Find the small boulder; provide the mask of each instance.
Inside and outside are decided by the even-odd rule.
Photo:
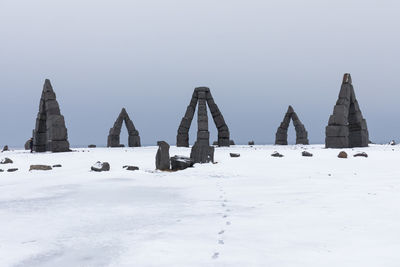
[[[235,142],[233,140],[229,140],[229,145],[235,145]]]
[[[249,140],[248,145],[252,146],[256,143],[254,141],[250,141]]]
[[[183,170],[187,168],[192,167],[194,164],[193,160],[189,157],[187,157],[175,155],[176,156],[171,157],[171,164],[172,170]]]
[[[2,152],[7,151],[9,151],[9,149],[8,145],[5,145],[2,151]]]
[[[18,168],[11,168],[6,171],[8,172],[13,172],[18,171]]]
[[[48,165],[30,165],[30,167],[29,171],[36,170],[44,170],[44,171],[48,170],[52,170],[52,167]]]
[[[127,165],[125,166],[123,166],[123,168],[129,171],[132,171],[139,170],[139,167],[135,166],[131,166]]]
[[[313,155],[313,154],[307,151],[303,151],[302,154],[302,156],[307,157],[312,157]]]
[[[59,168],[63,166],[61,164],[57,164],[52,166],[54,168]]]
[[[98,172],[109,171],[110,169],[110,164],[107,162],[101,162],[99,161],[95,163],[91,168],[92,171]]]
[[[2,169],[0,169],[0,172],[4,172],[4,170]]]
[[[363,157],[367,158],[368,156],[368,154],[364,152],[362,152],[355,154],[354,157]]]
[[[348,156],[346,152],[345,151],[341,151],[338,155],[338,158],[347,158]]]
[[[238,153],[230,153],[230,157],[240,157],[240,154]]]
[[[395,140],[393,140],[388,143],[391,145],[396,145],[396,144]]]
[[[215,141],[211,144],[214,146],[218,146],[218,141]]]
[[[273,157],[283,157],[283,155],[276,151],[270,155]]]
[[[88,148],[96,148],[96,145],[92,144],[88,145]]]
[[[7,158],[2,159],[0,163],[1,164],[12,164],[13,162],[11,159],[6,157]]]

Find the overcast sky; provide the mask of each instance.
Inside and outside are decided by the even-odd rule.
[[[308,131],[310,143],[324,143],[326,124],[338,96],[343,74],[350,71],[361,110],[367,120],[371,141],[386,142],[392,139],[400,139],[399,101],[400,97],[400,1],[303,0],[242,1],[228,0],[177,1],[163,0],[124,1],[78,0],[0,0],[0,144],[21,147],[30,136],[34,127],[44,78],[50,78],[65,119],[71,145],[76,146],[92,144],[105,145],[108,133],[123,106],[126,108],[140,134],[143,144],[154,144],[158,140],[165,140],[175,146],[177,129],[195,87],[208,85],[230,129],[232,139],[241,144],[253,139],[257,143],[273,143],[276,130],[283,118],[289,104],[293,106]],[[193,124],[190,143],[194,141],[197,125]],[[216,141],[216,129],[210,122],[212,139]],[[290,143],[295,141],[293,125],[290,127]],[[127,144],[127,134],[124,129],[121,142]]]

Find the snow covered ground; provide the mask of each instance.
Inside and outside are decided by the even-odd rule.
[[[0,266],[44,266],[48,267],[105,266],[292,266],[300,267],[321,266],[386,266],[400,266],[400,146],[376,146],[360,149],[346,149],[350,157],[342,160],[336,157],[340,150],[323,148],[317,145],[305,147],[315,156],[311,158],[302,157],[301,153],[304,149],[300,146],[235,146],[228,148],[216,148],[215,157],[217,164],[204,164],[179,172],[155,172],[156,147],[75,149],[75,152],[54,154],[31,154],[22,150],[0,153],[0,158],[10,157],[14,164],[0,165],[0,170],[15,167],[20,171],[0,173]],[[98,173],[89,171],[95,161],[108,161],[111,166],[110,172]],[[45,171],[28,171],[30,164],[62,164],[62,168]],[[190,149],[171,147],[170,155],[190,155]],[[355,158],[351,155],[359,151],[367,151],[369,158]],[[123,169],[123,165],[137,165],[141,170],[131,172]],[[283,154],[284,158],[274,158],[269,155],[276,150]],[[229,158],[229,152],[241,153],[240,158]]]

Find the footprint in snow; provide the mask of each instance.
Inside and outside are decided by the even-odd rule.
[[[218,232],[219,235],[223,234],[225,231],[224,230],[220,230],[222,231]]]
[[[218,244],[224,244],[224,241],[222,240],[218,240]]]
[[[226,225],[231,225],[231,223],[232,222],[228,221],[227,220]]]
[[[217,259],[219,257],[219,253],[217,252],[213,254],[212,259]]]

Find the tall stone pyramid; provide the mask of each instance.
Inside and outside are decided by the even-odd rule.
[[[277,130],[275,144],[280,145],[287,145],[288,143],[287,139],[288,135],[287,133],[290,122],[290,120],[293,120],[294,128],[295,126],[296,136],[296,144],[301,144],[308,145],[309,143],[308,137],[308,133],[295,112],[292,106],[289,106],[287,111],[282,122],[278,128]]]
[[[328,125],[326,128],[326,137],[325,142],[326,148],[340,148],[363,147],[367,147],[369,142],[369,135],[366,121],[363,117],[357,100],[355,94],[350,73],[343,74],[344,75],[338,99],[335,106],[332,114],[329,119]]]
[[[140,147],[141,145],[139,133],[136,129],[125,108],[122,108],[122,109],[119,115],[112,128],[110,129],[107,141],[107,146],[110,147],[118,147],[122,146],[120,143],[120,135],[123,122],[125,122],[125,124],[127,128],[129,136],[128,139],[128,146],[131,147]]]
[[[43,152],[47,151],[56,152],[63,152],[70,151],[69,146],[67,130],[65,123],[64,117],[61,115],[59,105],[56,99],[56,95],[51,85],[50,80],[46,79],[44,84],[39,107],[39,111],[37,116],[35,129],[33,133],[33,150],[36,152]]]

